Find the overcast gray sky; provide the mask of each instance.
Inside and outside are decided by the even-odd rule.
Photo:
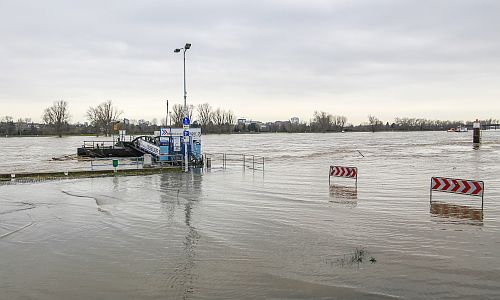
[[[208,102],[213,106],[231,110],[238,116],[264,121],[288,119],[295,115],[308,122],[315,110],[344,115],[353,123],[366,122],[368,113],[390,122],[397,116],[471,120],[477,118],[500,117],[500,1],[421,0],[417,1],[387,0],[373,1],[293,0],[241,1],[219,0],[191,1],[134,1],[120,0],[52,1],[0,0],[0,116],[27,117],[39,121],[44,108],[61,99],[68,101],[73,122],[84,121],[87,108],[110,99],[131,119],[164,118],[167,98],[171,104],[182,103],[182,54],[174,54],[173,49],[190,42],[193,46],[187,53],[187,76],[188,104]]]

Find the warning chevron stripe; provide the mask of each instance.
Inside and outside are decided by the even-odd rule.
[[[484,190],[484,182],[482,181],[467,180],[461,179],[455,179],[439,177],[431,177],[431,190],[436,191],[468,195],[477,196],[483,196]]]
[[[330,167],[330,171],[329,175],[332,176],[336,177],[353,178],[357,178],[357,168],[355,167],[332,166],[330,166]]]

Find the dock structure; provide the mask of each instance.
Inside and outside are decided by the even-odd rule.
[[[179,128],[161,128],[161,130],[152,135],[143,135],[135,137],[130,136],[127,141],[124,131],[120,131],[120,136],[117,140],[109,141],[84,141],[83,146],[77,149],[77,155],[83,157],[101,158],[116,157],[140,157],[146,155],[151,155],[153,164],[166,164],[176,166],[186,164],[182,162],[187,150],[187,155],[189,160],[189,164],[195,166],[201,166],[203,163],[201,143],[201,128],[191,128],[189,132]]]
[[[482,124],[481,122],[480,129],[483,130],[496,130],[500,129],[500,124]],[[468,130],[472,130],[474,128],[472,123],[468,125],[465,125],[465,126]]]
[[[122,176],[136,176],[172,172],[181,172],[181,167],[164,166],[164,167],[133,169],[123,169],[89,170],[68,171],[48,172],[26,172],[16,173],[0,174],[0,183],[11,182],[32,182],[53,180],[66,179],[91,178],[99,177]]]

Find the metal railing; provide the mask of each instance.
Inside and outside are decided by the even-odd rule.
[[[204,166],[207,168],[212,168],[214,165],[221,164],[223,169],[227,169],[228,165],[233,166],[241,166],[245,169],[264,171],[265,167],[265,158],[261,156],[251,155],[246,154],[224,153],[204,153]]]
[[[116,160],[118,161],[118,165],[115,167],[118,168],[122,166],[135,166],[136,170],[143,167],[143,157],[118,158],[116,157],[110,157],[108,158],[94,158],[90,160],[90,167],[92,171],[96,169],[96,167],[107,167],[114,168],[113,161]]]
[[[168,157],[168,159],[164,161],[162,161],[158,159],[157,162],[157,163],[164,164],[169,164],[180,165],[184,166],[184,159],[183,154],[162,154],[159,156],[164,157]]]
[[[83,148],[95,149],[100,148],[113,148],[115,144],[114,141],[109,141],[84,141],[83,144]]]
[[[137,137],[133,135],[126,135],[124,140],[120,140],[120,136],[116,135],[111,135],[111,140],[87,140],[83,142],[83,144],[82,148],[88,148],[92,149],[99,148],[115,148],[118,142],[130,142],[132,141]]]

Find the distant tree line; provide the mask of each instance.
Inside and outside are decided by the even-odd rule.
[[[347,123],[347,117],[340,115],[335,115],[322,111],[315,111],[309,123],[302,122],[280,121],[263,123],[250,121],[238,122],[232,111],[219,108],[213,109],[207,102],[196,106],[189,105],[184,112],[184,106],[176,103],[169,114],[169,121],[163,119],[160,123],[156,118],[150,121],[142,120],[130,120],[122,117],[123,113],[109,100],[87,110],[86,117],[88,122],[71,124],[68,103],[62,99],[55,102],[44,110],[42,117],[43,123],[35,123],[29,118],[22,118],[15,120],[9,116],[0,117],[0,135],[59,135],[109,135],[120,129],[126,129],[128,134],[150,134],[163,126],[182,127],[182,120],[185,114],[191,119],[191,127],[201,127],[203,133],[218,133],[273,132],[306,132],[379,131],[430,131],[445,130],[465,125],[471,125],[472,121],[452,121],[432,120],[423,118],[397,117],[391,122],[384,122],[374,115],[367,115],[367,122],[357,125]],[[496,119],[481,120],[482,124],[499,124],[500,120]]]

